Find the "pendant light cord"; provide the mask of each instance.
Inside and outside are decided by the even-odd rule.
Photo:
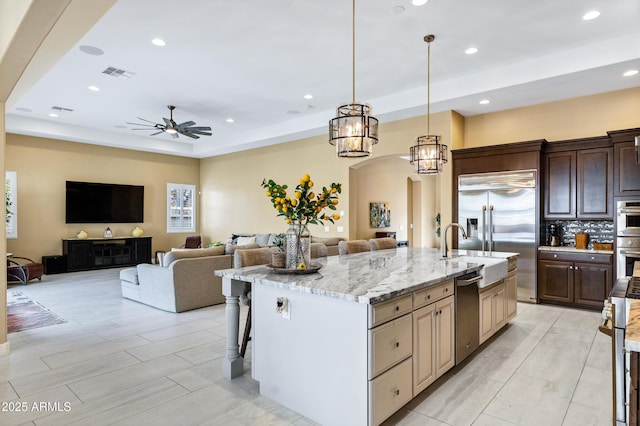
[[[355,50],[355,23],[356,5],[356,1],[354,0],[352,2],[352,103],[355,104],[355,69],[356,65],[355,58],[356,55]]]
[[[427,88],[427,135],[430,135],[430,41],[428,41],[428,67]]]

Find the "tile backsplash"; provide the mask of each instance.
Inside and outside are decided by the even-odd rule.
[[[550,238],[548,232],[549,225],[554,224],[558,226],[560,230],[560,238],[562,246],[575,246],[575,234],[581,232],[589,234],[588,244],[588,248],[593,248],[593,242],[602,243],[613,243],[615,240],[615,229],[613,221],[598,221],[576,220],[557,220],[555,221],[542,221],[541,226],[541,233],[540,237],[541,245],[549,245]]]

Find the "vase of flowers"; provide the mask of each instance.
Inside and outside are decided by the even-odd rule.
[[[314,183],[306,173],[300,180],[292,195],[287,194],[288,186],[278,184],[272,180],[263,180],[261,186],[266,189],[266,194],[270,199],[279,216],[283,216],[286,223],[290,225],[289,229],[285,235],[286,269],[305,270],[310,263],[310,235],[307,225],[312,224],[324,225],[325,220],[332,223],[341,217],[338,213],[329,214],[323,213],[326,209],[335,210],[338,203],[338,196],[341,192],[341,184],[333,183],[328,187],[323,187],[317,194],[313,191]]]

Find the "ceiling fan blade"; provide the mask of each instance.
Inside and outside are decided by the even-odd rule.
[[[195,139],[199,139],[199,136],[196,135],[192,133],[188,132],[182,132],[180,133],[188,137]]]
[[[194,127],[190,127],[183,129],[187,131],[192,131],[196,130],[201,131],[211,131],[211,127],[205,126],[198,126]]]
[[[143,130],[147,131],[152,130],[154,129],[146,128],[132,128],[129,130]]]
[[[160,134],[164,132],[164,130],[161,130],[161,131],[148,135],[150,136],[154,136]]]
[[[136,117],[137,119],[148,122],[154,124],[158,124],[154,122],[140,117]]]
[[[188,121],[181,123],[176,126],[178,127],[189,127],[195,125],[196,123],[192,121]]]
[[[200,131],[196,131],[190,130],[185,133],[188,133],[195,134],[199,135],[210,136],[213,134],[209,132]]]
[[[172,125],[171,121],[169,121],[171,120],[163,117],[163,119],[167,127],[171,127]]]
[[[180,137],[179,136],[178,133],[171,133],[172,138],[176,139]]]
[[[157,124],[151,125],[142,123],[138,123],[126,122],[126,124],[141,126],[155,127],[159,126]]]

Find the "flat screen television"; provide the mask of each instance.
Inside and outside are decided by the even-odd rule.
[[[66,181],[66,223],[140,223],[144,222],[144,186],[99,183]]]

